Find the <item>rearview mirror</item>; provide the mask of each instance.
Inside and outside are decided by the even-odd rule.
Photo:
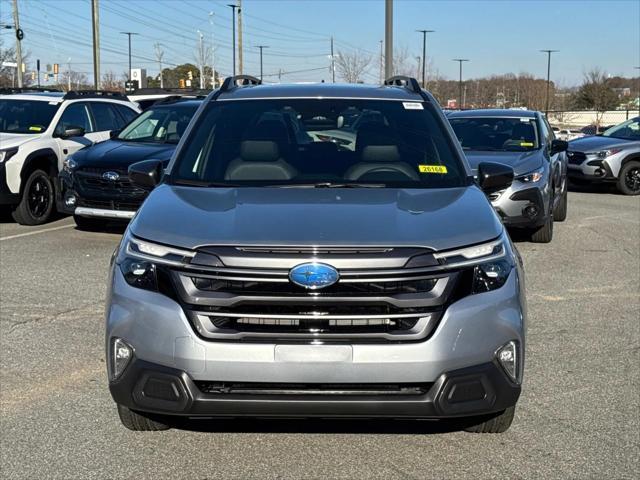
[[[550,151],[551,155],[556,154],[567,150],[569,145],[567,141],[556,139],[552,141]]]
[[[61,138],[65,139],[73,137],[81,137],[85,135],[85,131],[84,128],[76,126],[69,126],[64,129],[64,130],[60,135]]]
[[[485,162],[478,165],[478,183],[481,189],[487,194],[499,191],[508,188],[512,183],[514,176],[514,172],[511,167],[500,163]]]
[[[117,137],[122,130],[123,129],[116,129],[118,130],[114,130],[110,131],[110,139],[113,139]]]
[[[143,188],[152,189],[162,181],[163,172],[164,172],[163,162],[159,160],[144,160],[130,165],[128,169],[128,174],[132,183]]]

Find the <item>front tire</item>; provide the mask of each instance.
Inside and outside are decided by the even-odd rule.
[[[128,429],[134,431],[157,431],[168,430],[170,426],[158,420],[160,418],[149,414],[141,414],[122,405],[118,404],[117,406],[120,419],[122,424]]]
[[[617,186],[619,191],[625,195],[636,195],[640,194],[640,161],[628,161],[622,168],[619,173]]]
[[[511,425],[515,414],[515,405],[499,413],[489,417],[477,417],[474,419],[469,419],[469,423],[465,426],[464,430],[473,433],[503,433],[507,431]]]
[[[567,216],[568,200],[568,191],[567,186],[565,181],[564,191],[561,193],[561,197],[559,202],[554,210],[553,218],[555,222],[556,221],[562,222],[566,220]]]
[[[52,180],[44,170],[35,169],[27,178],[24,184],[22,197],[20,202],[12,214],[15,221],[22,225],[39,225],[48,221],[51,217],[54,211],[54,188]]]

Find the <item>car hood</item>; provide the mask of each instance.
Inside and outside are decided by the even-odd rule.
[[[41,136],[41,134],[16,134],[4,132],[0,132],[0,149],[6,149],[14,147],[19,146],[33,139]]]
[[[514,176],[522,175],[540,168],[543,164],[543,154],[542,150],[536,150],[524,152],[501,152],[479,151],[465,151],[465,155],[473,171],[476,176],[479,163],[486,162],[491,162],[504,164],[514,168]]]
[[[130,165],[139,161],[150,159],[168,161],[176,148],[176,144],[157,144],[126,142],[115,140],[109,140],[104,142],[98,143],[84,148],[73,154],[73,158],[78,164],[78,166],[97,166],[111,168],[126,168]]]
[[[569,141],[569,151],[590,152],[595,152],[605,148],[619,146],[623,147],[635,142],[631,140],[602,136],[586,136]]]
[[[417,246],[442,250],[480,243],[498,237],[504,228],[482,191],[475,186],[445,189],[389,189],[237,188],[209,188],[185,187],[165,184],[158,187],[149,196],[130,225],[131,232],[136,236],[149,240],[190,249],[208,245],[333,246]]]

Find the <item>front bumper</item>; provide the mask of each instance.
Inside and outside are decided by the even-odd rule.
[[[618,155],[614,155],[605,159],[599,159],[591,155],[585,155],[581,163],[576,163],[576,160],[570,160],[567,166],[567,176],[572,179],[596,183],[616,181],[617,179],[616,175],[613,173],[610,162],[615,162]],[[580,156],[577,161],[581,160]]]
[[[135,359],[119,380],[110,384],[110,392],[115,401],[132,409],[156,413],[195,417],[212,416],[332,417],[450,418],[498,412],[516,404],[522,388],[511,382],[496,361],[443,373],[424,393],[401,395],[337,395],[333,393],[314,394],[286,393],[253,394],[231,393],[204,393],[186,372]]]
[[[332,345],[297,344],[304,350],[293,357],[278,355],[282,342],[238,342],[205,340],[197,335],[180,305],[165,295],[132,287],[125,282],[118,267],[112,271],[112,282],[107,299],[106,338],[107,352],[114,336],[121,338],[132,347],[135,359],[120,379],[109,386],[114,400],[133,409],[193,416],[237,415],[328,416],[386,416],[435,417],[472,415],[502,410],[516,402],[521,388],[512,383],[495,363],[496,350],[513,339],[519,345],[520,373],[524,364],[524,337],[526,310],[518,270],[514,269],[503,287],[491,292],[465,297],[449,305],[432,334],[424,341],[400,343],[392,342],[370,344],[341,342],[343,355],[331,356]],[[343,398],[310,396],[246,395],[242,396],[205,394],[196,386],[196,382],[233,382],[283,384],[429,384],[429,389],[423,395],[412,397],[363,396]],[[167,375],[171,391],[180,392],[169,404],[157,403],[144,393],[148,378]],[[443,405],[439,399],[446,397],[455,382],[457,392],[468,390],[478,397],[459,402],[459,406]],[[459,380],[468,374],[469,386]],[[446,381],[453,377],[457,379],[453,384]]]
[[[9,188],[6,179],[6,168],[4,163],[0,163],[0,205],[15,205],[19,203],[20,199],[20,194],[12,193]]]
[[[548,202],[544,202],[546,193],[540,187],[525,187],[515,184],[501,192],[497,198],[492,200],[492,204],[495,209],[501,218],[504,225],[508,227],[517,228],[535,228],[543,225],[546,219],[546,215]]]

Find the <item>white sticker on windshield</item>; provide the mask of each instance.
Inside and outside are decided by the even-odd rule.
[[[423,110],[423,106],[421,103],[417,102],[403,102],[403,105],[405,109],[416,110]]]
[[[531,121],[533,119],[529,118],[520,118],[520,121],[523,122],[527,123]]]

